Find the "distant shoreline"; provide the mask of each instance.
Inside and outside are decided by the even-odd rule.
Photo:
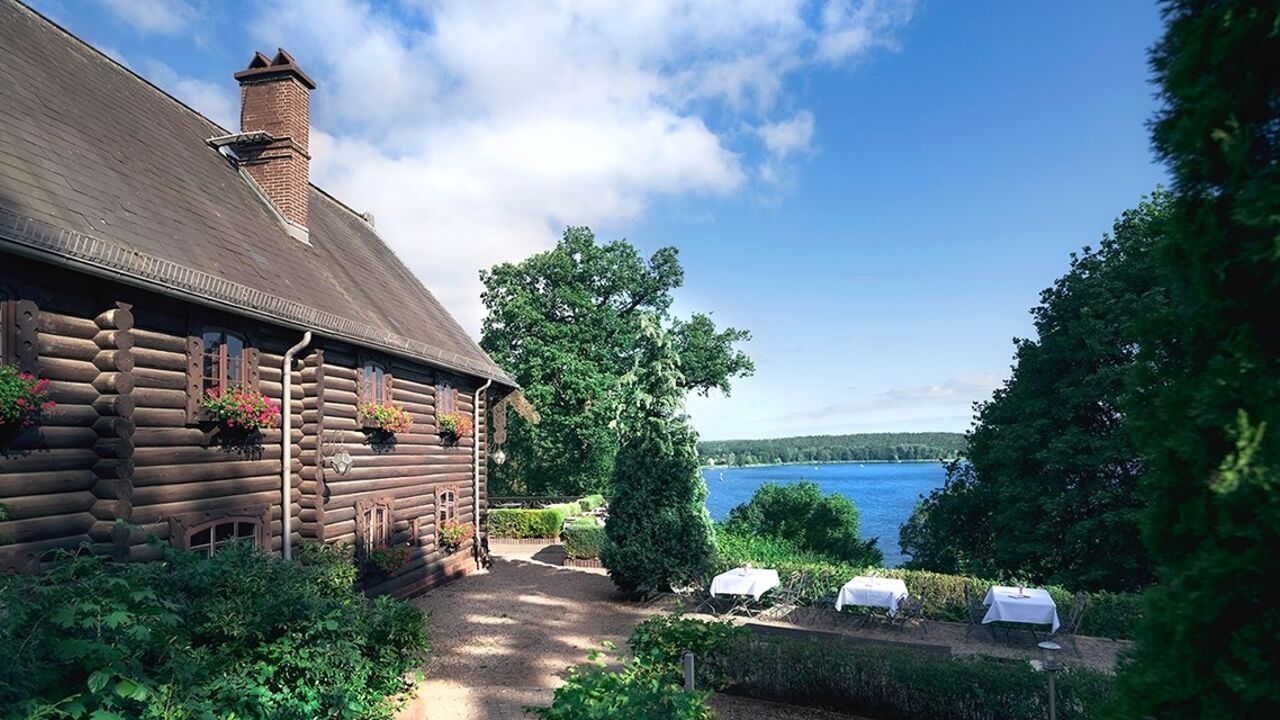
[[[700,466],[700,470],[711,469],[728,469],[774,467],[816,465],[854,465],[877,464],[902,464],[935,463],[943,464],[953,461],[957,458],[945,458],[941,459],[891,460],[833,461],[819,461],[772,463],[739,464],[735,465],[715,465],[705,464]]]

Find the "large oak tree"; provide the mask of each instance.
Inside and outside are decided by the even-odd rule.
[[[619,413],[634,402],[633,391],[622,379],[635,367],[641,348],[642,317],[654,318],[677,358],[678,386],[683,392],[731,391],[731,380],[754,372],[752,361],[736,346],[750,337],[748,332],[732,328],[718,329],[710,317],[702,313],[683,319],[671,316],[672,294],[685,279],[674,247],[661,248],[646,260],[624,240],[600,244],[588,227],[569,227],[556,247],[516,263],[504,263],[480,274],[485,287],[482,298],[488,313],[483,325],[481,346],[517,379],[542,420],[537,425],[513,417],[508,429],[507,464],[492,473],[493,493],[576,494],[608,490],[620,444]]]

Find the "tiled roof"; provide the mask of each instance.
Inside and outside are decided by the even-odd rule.
[[[314,186],[310,190],[309,245],[294,239],[239,170],[205,141],[227,132],[27,8],[9,0],[0,2],[0,229],[0,239],[48,253],[69,256],[71,246],[95,248],[95,256],[77,255],[79,262],[119,271],[121,259],[153,269],[141,281],[280,319],[331,336],[421,359],[431,364],[515,385],[488,357],[360,216]],[[167,267],[168,277],[155,276],[155,267]]]

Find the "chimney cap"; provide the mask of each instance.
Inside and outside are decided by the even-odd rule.
[[[274,58],[269,58],[260,51],[256,51],[247,68],[234,74],[234,78],[238,80],[241,84],[259,82],[292,76],[296,78],[310,90],[316,89],[315,83],[307,74],[303,72],[289,53],[282,48],[278,48],[278,51]]]

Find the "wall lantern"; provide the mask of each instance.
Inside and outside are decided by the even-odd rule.
[[[334,471],[340,476],[344,476],[350,471],[355,461],[345,448],[339,448],[331,457],[331,465]]]
[[[504,451],[499,448],[491,455],[492,460],[496,465],[500,466],[504,464],[506,459],[506,455]]]

